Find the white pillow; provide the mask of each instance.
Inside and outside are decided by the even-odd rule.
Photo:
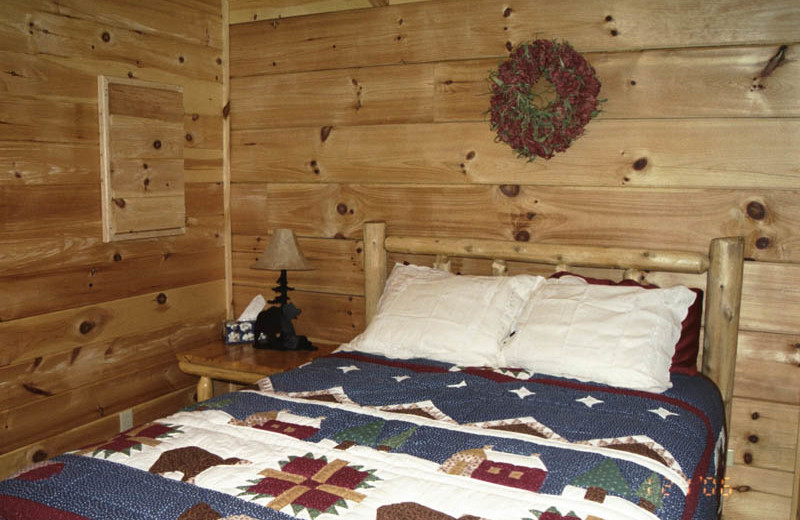
[[[424,358],[468,366],[499,366],[501,342],[508,336],[515,319],[531,292],[545,281],[542,277],[523,275],[511,277],[459,276],[426,267],[397,264],[388,279],[375,316],[367,329],[348,344],[343,345],[339,350],[355,350],[401,359]]]
[[[539,373],[607,384],[612,386],[660,393],[671,387],[669,370],[681,329],[681,324],[696,296],[694,292],[683,286],[660,289],[648,289],[632,286],[592,285],[577,277],[566,276],[559,279],[550,279],[529,299],[517,321],[515,333],[502,350],[502,364]]]

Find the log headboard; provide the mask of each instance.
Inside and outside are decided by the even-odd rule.
[[[680,251],[530,243],[500,240],[448,238],[386,236],[386,224],[381,222],[369,222],[364,227],[365,315],[368,324],[374,315],[387,277],[387,253],[423,254],[436,255],[437,266],[447,266],[450,257],[482,258],[494,261],[491,268],[495,274],[505,274],[505,261],[509,260],[556,266],[557,271],[575,267],[592,267],[624,269],[626,278],[636,278],[643,271],[652,271],[697,274],[706,273],[702,372],[713,380],[720,389],[726,410],[726,424],[730,425],[732,392],[736,356],[742,284],[744,241],[742,237],[715,238],[711,241],[708,254]]]

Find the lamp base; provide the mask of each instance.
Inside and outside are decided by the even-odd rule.
[[[260,312],[257,317],[254,328],[254,348],[288,351],[305,350],[317,350],[305,336],[296,336],[291,320],[297,317],[301,312],[291,302],[279,307],[274,306]]]

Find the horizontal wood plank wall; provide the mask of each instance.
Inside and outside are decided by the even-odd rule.
[[[0,127],[0,477],[18,467],[117,433],[120,427],[119,413],[132,408],[136,424],[175,411],[192,397],[194,380],[178,371],[175,353],[217,336],[225,308],[222,112],[222,11],[218,0],[186,0],[140,4],[123,0],[4,0],[0,6],[0,107],[3,123]],[[97,100],[97,76],[101,74],[183,86],[183,148],[185,175],[186,233],[179,236],[106,244],[102,242]]]
[[[550,2],[536,0],[322,1],[230,0],[231,194],[234,306],[239,313],[256,293],[270,295],[276,274],[250,269],[275,227],[293,227],[317,271],[290,273],[293,296],[303,310],[296,327],[316,341],[346,342],[364,326],[361,232],[366,221],[386,220],[389,233],[671,248],[705,252],[711,237],[743,234],[748,244],[731,444],[735,452],[725,519],[794,518],[797,514],[797,448],[800,401],[800,139],[800,5],[794,0],[659,0],[654,2],[585,0]],[[488,109],[488,74],[507,54],[507,47],[536,37],[566,39],[592,63],[602,83],[603,111],[566,153],[529,163],[516,158],[508,146],[495,142],[484,112]],[[490,262],[452,260],[454,272],[490,274]],[[786,59],[768,75],[762,72],[783,45]],[[655,281],[703,284],[701,277],[672,277]],[[389,261],[410,260],[431,263],[434,258],[392,256]],[[512,274],[524,268],[510,263]],[[530,265],[525,272],[545,272]]]

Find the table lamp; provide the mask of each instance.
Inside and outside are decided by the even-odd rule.
[[[305,336],[296,336],[291,321],[301,313],[289,300],[288,292],[295,288],[288,286],[287,270],[310,270],[314,268],[301,251],[294,232],[290,229],[275,229],[270,240],[263,253],[250,268],[256,269],[280,271],[280,275],[277,280],[278,285],[272,289],[278,296],[267,302],[274,305],[258,314],[254,329],[255,335],[254,347],[281,350],[313,350],[314,348]]]

